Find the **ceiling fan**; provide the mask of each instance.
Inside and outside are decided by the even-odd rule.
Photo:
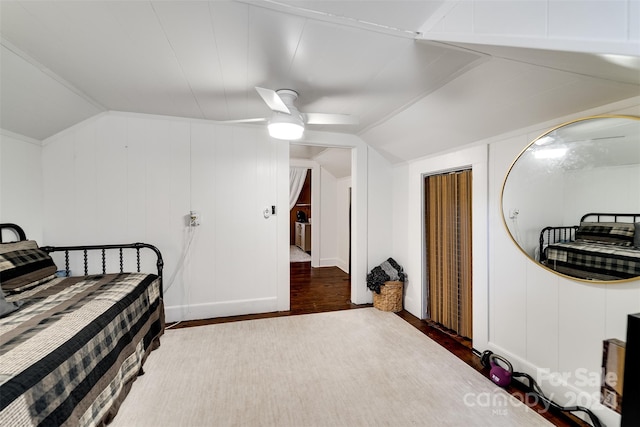
[[[266,104],[274,112],[270,118],[232,120],[227,122],[242,123],[268,121],[268,129],[270,136],[277,139],[292,140],[296,140],[301,138],[306,125],[354,125],[359,123],[358,117],[342,114],[318,113],[301,113],[294,104],[299,95],[296,91],[289,89],[281,89],[276,91],[269,89],[259,87],[255,87],[256,90]]]

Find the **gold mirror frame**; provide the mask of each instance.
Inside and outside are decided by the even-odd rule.
[[[602,119],[619,119],[612,124],[632,125],[635,132],[635,128],[640,129],[640,117],[621,115],[596,115],[582,118],[563,123],[546,131],[531,141],[518,155],[512,163],[507,172],[503,181],[500,200],[500,207],[503,224],[511,240],[526,257],[539,266],[553,273],[565,278],[592,284],[623,283],[638,280],[640,276],[607,280],[593,279],[577,277],[557,271],[542,263],[537,258],[536,248],[532,250],[530,246],[532,241],[531,236],[535,229],[527,230],[529,237],[524,239],[520,238],[517,220],[520,213],[518,209],[505,206],[505,193],[508,188],[511,192],[518,190],[508,187],[509,178],[517,186],[523,181],[531,181],[538,177],[533,174],[515,177],[514,173],[519,173],[517,169],[518,161],[525,163],[532,160],[524,157],[535,154],[535,149],[542,151],[541,147],[545,139],[552,140],[552,136],[565,132],[575,131],[576,135],[586,136],[584,129],[577,131],[582,124],[585,129],[594,128],[595,138],[570,141],[564,141],[569,148],[578,148],[584,152],[592,146],[597,150],[584,157],[591,157],[591,159],[574,158],[570,155],[562,160],[555,161],[561,163],[570,158],[574,164],[569,165],[573,173],[584,173],[584,171],[593,169],[593,165],[588,163],[588,160],[603,162],[605,157],[610,157],[608,149],[612,146],[619,146],[623,138],[619,136],[613,136],[606,138],[598,136],[597,132],[601,132],[609,128],[596,126],[602,124]],[[544,164],[540,162],[538,168],[542,170],[547,174],[562,171],[563,180],[566,180],[566,164],[554,171],[548,166],[554,162],[550,160]],[[624,146],[626,150],[630,147],[633,157],[640,152],[640,130],[638,130],[636,144],[631,143]],[[616,209],[598,209],[584,212],[575,218],[573,225],[579,225],[581,215],[591,212],[625,213]],[[640,214],[640,205],[629,213]],[[545,226],[558,224],[544,224],[537,229],[538,234]],[[620,119],[635,121],[631,123],[620,122]],[[507,216],[515,226],[510,228]],[[588,167],[580,167],[580,162],[584,162]],[[640,194],[640,182],[636,193]],[[637,164],[632,162],[625,165],[630,166]],[[561,212],[560,216],[566,216],[566,212]],[[525,192],[531,188],[524,187]],[[515,232],[518,236],[514,236],[513,228]],[[520,199],[525,201],[528,197]],[[631,136],[636,136],[634,131]],[[614,163],[608,167],[613,165],[620,166]],[[615,139],[619,140],[611,143]],[[563,222],[567,222],[566,217]]]

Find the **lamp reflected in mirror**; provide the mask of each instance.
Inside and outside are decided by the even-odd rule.
[[[530,143],[514,161],[504,181],[501,200],[503,220],[511,238],[521,251],[540,266],[563,276],[579,280],[602,282],[633,280],[640,276],[640,118],[628,116],[596,116],[576,120],[551,129]]]

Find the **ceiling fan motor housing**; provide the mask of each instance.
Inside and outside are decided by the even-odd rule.
[[[304,127],[304,118],[297,108],[294,103],[298,97],[298,93],[296,91],[288,89],[281,89],[276,91],[276,92],[283,102],[288,108],[291,114],[274,111],[271,119],[270,123],[283,121],[288,122],[293,122],[300,125]]]
[[[280,96],[280,97],[285,104],[286,106],[290,108],[294,106],[294,103],[297,99],[299,95],[296,91],[289,89],[280,89],[275,92]]]

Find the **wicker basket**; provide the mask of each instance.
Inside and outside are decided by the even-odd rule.
[[[399,281],[386,281],[381,288],[381,293],[379,294],[373,291],[373,303],[374,307],[380,310],[385,311],[398,312],[402,310],[403,296],[403,282]]]

